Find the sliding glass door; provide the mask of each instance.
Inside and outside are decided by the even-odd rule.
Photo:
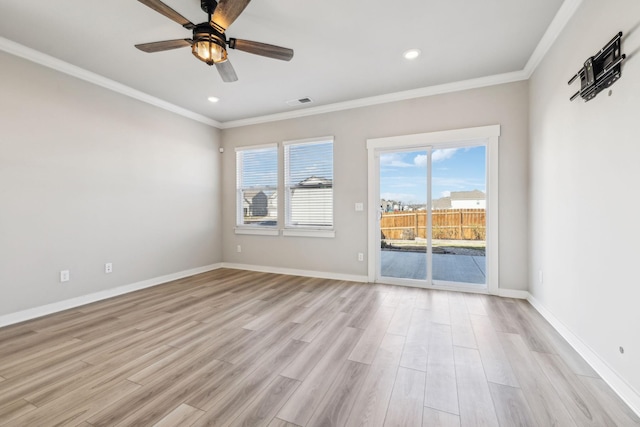
[[[379,239],[377,280],[381,282],[404,284],[415,286],[466,286],[486,288],[486,268],[487,152],[485,143],[477,141],[455,144],[447,144],[445,148],[429,146],[387,150],[378,150],[376,167],[379,199],[378,228]]]
[[[382,152],[379,157],[380,207],[380,277],[386,277],[425,281],[427,277],[427,218],[426,214],[427,202],[427,151],[423,150]]]
[[[486,146],[481,145],[433,150],[431,159],[433,167],[431,212],[432,220],[431,233],[433,269],[432,281],[461,283],[485,286],[486,279]]]

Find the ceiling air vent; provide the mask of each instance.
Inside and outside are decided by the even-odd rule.
[[[312,99],[308,97],[306,97],[302,98],[293,100],[286,101],[286,104],[293,106],[303,105],[312,103],[313,101]]]

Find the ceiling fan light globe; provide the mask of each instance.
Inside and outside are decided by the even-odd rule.
[[[206,35],[208,36],[199,37],[194,40],[192,47],[192,54],[209,65],[216,63],[225,61],[227,58],[227,53],[225,47],[220,40],[212,36]]]

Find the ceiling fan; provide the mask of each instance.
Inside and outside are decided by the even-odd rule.
[[[215,65],[224,82],[231,82],[239,80],[227,56],[227,47],[238,50],[275,59],[288,61],[292,59],[294,53],[292,49],[254,41],[231,38],[227,39],[225,32],[249,4],[250,0],[201,0],[201,9],[208,14],[208,21],[200,24],[194,24],[174,10],[159,0],[137,0],[193,32],[192,38],[179,39],[139,44],[134,46],[140,50],[150,53],[191,46],[193,55],[210,66]]]

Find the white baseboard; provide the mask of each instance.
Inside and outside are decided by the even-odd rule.
[[[505,289],[500,288],[498,291],[497,295],[501,297],[507,298],[520,299],[528,299],[530,295],[528,291],[517,290]]]
[[[223,268],[227,268],[252,271],[279,274],[319,278],[334,280],[339,280],[368,283],[370,281],[368,275],[354,275],[324,272],[274,267],[270,266],[264,266],[236,263],[225,263],[221,263]],[[529,295],[528,291],[505,289],[498,289],[498,296],[517,299],[527,299]],[[442,286],[444,287],[433,287],[433,289],[451,290],[450,287]],[[469,292],[475,292],[472,288],[458,289]],[[406,283],[399,283],[389,283],[392,284],[397,284],[401,286],[411,286]]]
[[[62,311],[74,308],[91,303],[158,285],[172,281],[221,268],[222,264],[219,263],[191,269],[142,281],[82,296],[37,307],[1,316],[0,317],[0,327],[7,326]]]
[[[544,306],[531,295],[529,294],[527,300],[585,360],[618,395],[639,417],[640,415],[640,394],[612,369],[603,359],[568,328]]]
[[[365,275],[355,275],[315,271],[284,268],[268,266],[262,266],[234,263],[222,263],[222,268],[227,268],[261,272],[308,277],[320,278],[334,280],[338,280],[368,283],[368,277]]]

